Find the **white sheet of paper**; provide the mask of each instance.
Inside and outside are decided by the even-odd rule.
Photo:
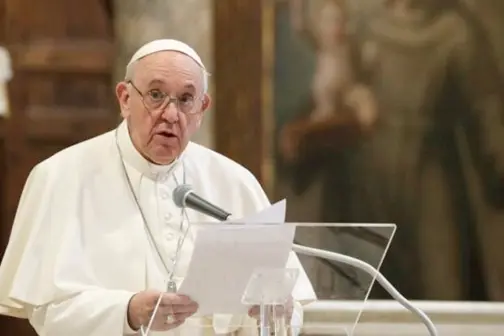
[[[180,286],[178,293],[190,296],[195,301],[199,304],[198,315],[219,314],[247,314],[249,307],[241,302],[244,293],[248,282],[255,269],[266,268],[285,268],[294,238],[295,232],[295,225],[283,225],[285,218],[286,202],[283,200],[260,212],[251,216],[234,222],[253,225],[230,224],[202,225],[197,231],[191,260],[185,277]],[[282,225],[273,225],[275,222]],[[262,223],[269,225],[258,225]]]
[[[285,222],[286,212],[286,199],[277,202],[271,206],[257,213],[241,219],[235,220],[229,220],[233,223],[252,224],[276,224]]]

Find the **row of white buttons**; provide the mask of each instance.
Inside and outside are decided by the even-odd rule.
[[[158,202],[158,215],[162,220],[163,226],[160,228],[163,235],[166,257],[167,256],[173,264],[175,262],[178,240],[181,234],[178,224],[178,216],[174,216],[176,209],[171,199],[172,193],[169,191],[176,186],[166,181],[171,181],[167,175],[158,177],[157,184],[158,193],[159,197]]]
[[[170,194],[168,190],[168,186],[162,182],[167,182],[167,174],[159,177],[158,182],[159,180],[158,187],[159,193],[161,200],[159,210],[165,210],[171,207],[168,201],[170,198]],[[170,243],[170,249],[173,248],[172,244],[174,239],[178,236],[170,226],[173,215],[171,212],[167,212],[162,215],[164,222],[164,228],[161,229],[166,232],[164,235],[165,240]]]

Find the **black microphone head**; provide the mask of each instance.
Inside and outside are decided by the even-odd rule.
[[[177,207],[183,208],[187,205],[185,203],[188,194],[189,194],[193,191],[192,186],[185,184],[184,185],[180,185],[175,188],[172,195],[174,202]]]

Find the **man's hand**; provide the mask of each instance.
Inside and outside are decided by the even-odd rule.
[[[293,300],[291,297],[285,305],[279,305],[275,307],[275,315],[278,317],[285,317],[286,321],[290,321],[292,317],[294,303],[293,305]],[[254,306],[250,308],[248,313],[250,317],[257,319],[261,318],[260,317],[260,306]]]
[[[163,295],[160,305],[157,311],[152,325],[151,330],[156,331],[166,331],[177,327],[184,323],[186,319],[196,313],[198,308],[198,304],[190,299],[189,297],[172,293],[164,293],[152,290],[136,293],[131,299],[128,306],[128,323],[133,330],[138,330],[143,326],[147,326],[151,318],[160,295]]]

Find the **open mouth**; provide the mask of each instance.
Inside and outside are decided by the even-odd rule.
[[[176,138],[176,135],[173,133],[166,131],[162,131],[164,132],[160,132],[157,134],[167,138]]]

